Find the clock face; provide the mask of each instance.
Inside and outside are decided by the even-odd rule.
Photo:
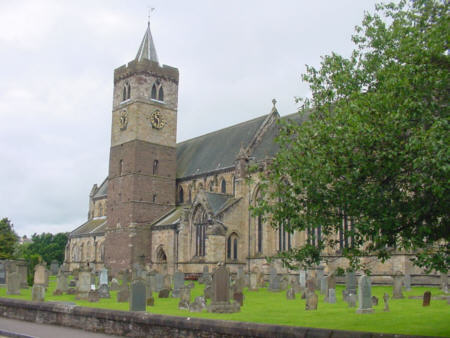
[[[164,120],[160,111],[158,110],[157,110],[153,112],[150,117],[150,121],[153,128],[157,129],[161,129],[167,124],[166,120]]]

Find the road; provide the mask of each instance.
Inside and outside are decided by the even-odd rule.
[[[89,332],[78,329],[60,326],[36,323],[4,318],[0,317],[0,337],[11,337],[1,331],[4,331],[14,333],[27,337],[40,338],[91,338],[116,337],[115,336],[98,333]]]

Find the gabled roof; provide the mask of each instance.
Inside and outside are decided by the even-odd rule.
[[[158,63],[158,59],[155,46],[153,40],[150,28],[150,22],[148,22],[148,25],[142,41],[135,59],[136,61],[140,61],[144,59],[147,59],[154,62]]]
[[[204,192],[206,198],[206,202],[215,216],[225,210],[239,200],[230,195],[223,194],[219,193],[208,192]]]
[[[191,139],[177,144],[177,178],[187,177],[233,166],[241,146],[246,147],[267,117],[266,115],[254,119],[223,129]]]
[[[102,217],[104,218],[93,219],[88,221],[80,226],[70,233],[69,237],[82,237],[82,236],[98,234],[99,235],[104,234],[104,233],[106,229],[106,217]]]

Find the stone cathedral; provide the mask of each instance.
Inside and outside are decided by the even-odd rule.
[[[263,172],[278,150],[274,139],[278,132],[276,121],[281,118],[274,103],[266,115],[179,143],[176,143],[179,72],[177,68],[159,64],[149,24],[135,59],[114,70],[114,82],[109,172],[107,178],[99,185],[94,185],[89,196],[89,209],[87,221],[71,232],[64,258],[71,270],[87,264],[97,270],[104,266],[108,267],[114,275],[138,262],[145,264],[147,268],[172,273],[177,270],[189,273],[200,273],[204,265],[214,266],[223,261],[235,272],[240,265],[249,270],[268,268],[265,257],[304,243],[308,235],[302,231],[290,234],[282,230],[275,230],[258,218],[252,217],[249,208],[258,198],[258,180],[256,174],[250,181],[248,168],[255,165]],[[390,275],[395,271],[412,269],[405,254],[397,254],[386,264],[374,263],[374,274]],[[342,263],[337,252],[325,251],[328,258],[328,268],[334,268]],[[286,117],[301,123],[298,113]],[[346,240],[341,245],[349,245]]]

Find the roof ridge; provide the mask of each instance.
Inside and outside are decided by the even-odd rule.
[[[181,142],[177,143],[177,146],[188,142],[191,141],[202,138],[203,137],[209,136],[209,135],[224,131],[225,130],[230,129],[235,127],[240,126],[244,124],[253,122],[258,119],[260,119],[263,117],[267,117],[268,115],[269,114],[265,114],[247,121],[242,122],[220,129],[201,135],[195,137]]]

